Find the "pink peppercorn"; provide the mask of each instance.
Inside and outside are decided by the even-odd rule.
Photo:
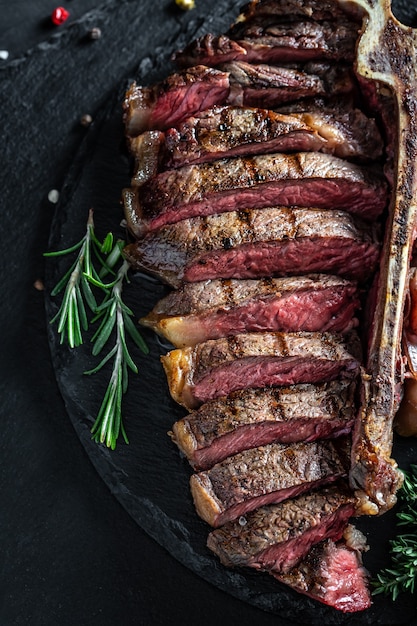
[[[64,7],[58,7],[53,10],[53,11],[51,15],[51,19],[54,25],[60,25],[64,23],[68,18],[70,14]]]

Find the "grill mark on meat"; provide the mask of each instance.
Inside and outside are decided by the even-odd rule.
[[[227,396],[211,400],[174,424],[170,436],[195,469],[207,469],[226,458],[244,450],[265,445],[274,441],[287,444],[301,441],[308,442],[324,438],[333,438],[350,432],[355,414],[355,405],[354,400],[355,384],[339,380],[314,385],[302,384],[279,388],[245,389],[233,392]]]
[[[191,492],[198,515],[213,527],[218,527],[229,521],[267,504],[276,503],[303,493],[312,488],[335,482],[346,475],[344,464],[333,442],[329,440],[309,443],[295,443],[290,446],[275,443],[241,452],[215,466],[209,470],[192,475],[190,481]]]
[[[387,185],[380,171],[344,161],[331,155],[305,152],[293,154],[277,154],[219,160],[214,162],[191,165],[161,173],[137,189],[135,213],[139,227],[134,234],[140,236],[151,230],[192,217],[250,208],[265,208],[273,206],[312,206],[320,208],[341,209],[360,215],[369,220],[373,220],[380,215],[387,203]]]
[[[346,337],[342,337],[328,333],[281,333],[244,333],[233,338],[232,344],[228,338],[207,341],[192,347],[172,350],[160,358],[168,380],[170,392],[174,400],[190,409],[196,408],[205,402],[216,397],[228,395],[232,391],[249,387],[257,388],[261,387],[311,382],[323,382],[342,376],[352,379],[358,374],[360,351],[357,335],[353,333]]]
[[[280,207],[234,212],[188,219],[164,227],[127,246],[123,252],[134,268],[156,275],[172,286],[178,287],[182,281],[192,282],[218,278],[257,278],[269,276],[296,275],[305,272],[325,272],[363,281],[374,272],[379,255],[379,246],[376,229],[341,211],[310,209],[295,209]],[[132,231],[136,228],[136,223],[131,220]],[[227,250],[223,245],[226,238],[228,242]]]
[[[247,332],[272,331],[326,331],[347,332],[358,324],[354,315],[359,306],[357,286],[349,281],[330,275],[313,275],[292,278],[251,280],[231,279],[186,283],[157,303],[152,311],[138,321],[169,340],[176,348],[191,345],[210,339]]]
[[[240,524],[241,520],[232,521],[213,531],[208,536],[207,545],[219,558],[222,564],[229,567],[244,566],[270,572],[285,573],[295,566],[306,556],[313,545],[328,538],[335,541],[341,538],[346,527],[350,516],[354,514],[354,499],[342,484],[304,495],[280,503],[261,507],[245,516],[245,524]]]

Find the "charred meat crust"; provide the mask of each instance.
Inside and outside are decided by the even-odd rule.
[[[287,572],[306,556],[313,545],[327,538],[335,540],[340,539],[355,509],[354,498],[343,485],[325,488],[276,504],[261,507],[236,520],[229,522],[209,534],[207,545],[219,558],[223,565],[231,567],[246,566],[261,570],[282,573]]]
[[[353,332],[346,338],[328,333],[298,333],[250,333],[204,342],[193,348],[176,349],[161,357],[172,397],[180,404],[192,409],[213,398],[226,395],[233,391],[248,387],[258,388],[273,385],[288,385],[308,382],[312,383],[332,380],[342,375],[348,378],[354,377],[359,373],[360,346],[357,335]]]
[[[322,101],[318,104],[309,102],[305,111],[302,105],[292,113],[280,113],[266,109],[231,106],[215,106],[188,118],[177,127],[162,131],[147,131],[129,139],[129,148],[135,160],[135,170],[131,182],[132,186],[139,186],[163,170],[235,156],[284,152],[320,151],[343,158],[365,162],[382,157],[383,143],[376,123],[349,102],[349,107],[339,102],[329,105]]]
[[[137,189],[135,209],[139,227],[135,234],[139,236],[168,224],[192,217],[237,210],[285,206],[298,206],[345,210],[373,221],[383,212],[387,202],[387,185],[380,170],[347,162],[334,156],[320,153],[303,152],[292,154],[281,153],[224,159],[213,162],[191,165],[161,173]]]
[[[266,278],[257,280],[217,279],[184,284],[157,303],[152,311],[138,321],[169,340],[176,347],[194,345],[203,341],[246,332],[275,331],[318,331],[347,332],[359,324],[355,315],[359,307],[359,292],[355,283],[336,276],[323,274],[317,275],[312,274],[290,278]]]
[[[219,278],[257,278],[269,276],[297,275],[302,273],[321,272],[340,275],[351,279],[366,280],[375,269],[379,256],[378,227],[368,225],[344,212],[316,209],[297,209],[280,207],[226,212],[222,214],[188,219],[166,226],[155,233],[150,234],[125,248],[124,253],[132,266],[157,275],[174,287],[178,287],[182,281],[191,282]],[[136,228],[133,220],[131,227]]]
[[[346,474],[346,469],[333,442],[327,440],[319,442],[293,444],[289,446],[276,443],[242,452],[216,465],[210,470],[192,475],[190,482],[192,496],[199,516],[213,527],[217,527],[265,504],[277,503],[305,492],[313,487],[336,481]]]
[[[282,443],[305,442],[348,434],[352,426],[355,412],[354,394],[356,385],[347,381],[337,380],[316,385],[304,384],[282,387],[240,390],[208,402],[173,425],[171,437],[196,470],[207,469],[217,463],[243,450],[268,444],[274,441]]]

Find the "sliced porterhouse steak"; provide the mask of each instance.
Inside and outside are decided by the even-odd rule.
[[[387,202],[387,185],[380,170],[351,163],[330,155],[313,152],[302,152],[293,154],[276,153],[272,154],[222,159],[213,162],[185,166],[181,168],[160,173],[137,190],[138,235],[192,217],[237,210],[283,206],[313,207],[331,209],[343,209],[372,221],[381,214]]]
[[[367,226],[345,212],[316,209],[293,209],[285,207],[231,212],[205,217],[196,217],[166,226],[127,246],[123,252],[133,267],[157,276],[172,286],[178,287],[182,281],[193,282],[218,278],[258,278],[268,276],[296,275],[304,273],[319,272],[338,274],[351,279],[363,280],[369,277],[375,269],[379,255],[379,247],[375,226]],[[129,192],[124,201],[136,198]],[[128,218],[133,229],[132,218]]]
[[[214,398],[227,395],[233,391],[250,387],[254,388],[310,382],[322,382],[334,379],[341,375],[351,379],[358,374],[360,353],[357,336],[353,333],[346,338],[328,333],[277,333],[250,333],[204,342],[192,348],[176,349],[161,357],[173,399],[190,409],[196,408],[203,403]]]
[[[260,570],[279,573],[286,573],[300,562],[306,556],[313,545],[328,538],[335,541],[341,538],[350,518],[355,512],[354,499],[343,484],[339,487],[335,485],[279,503],[261,507],[249,513],[243,518],[229,522],[220,528],[212,531],[208,537],[207,545],[220,559],[223,565],[231,567],[245,566]]]
[[[149,327],[178,347],[197,344],[207,340],[247,332],[270,331],[320,331],[347,332],[359,323],[354,314],[359,307],[358,289],[355,283],[336,276],[323,274],[254,280],[222,279],[183,284],[177,291],[173,291],[155,305],[154,309],[139,321],[143,325]]]
[[[296,566],[287,573],[281,574],[271,572],[276,579],[295,590],[336,609],[346,613],[362,611],[370,607],[372,603],[368,585],[368,576],[362,564],[360,553],[348,547],[344,541],[334,542],[328,539],[312,547],[309,554]]]
[[[169,128],[191,115],[220,102],[224,102],[228,96],[230,87],[229,82],[229,74],[215,69],[202,66],[197,66],[169,76],[162,82],[151,87],[142,87],[133,82],[127,92],[123,103],[125,128],[127,136],[135,136],[146,130]]]
[[[346,474],[344,452],[338,450],[331,439],[309,443],[296,443],[289,445],[275,443],[244,451],[217,464],[209,470],[192,475],[190,481],[191,492],[198,515],[213,527],[218,527],[251,511],[264,505],[281,502],[317,487],[337,481]]]
[[[225,34],[218,36],[207,34],[193,41],[183,50],[174,54],[173,58],[179,66],[186,67],[200,64],[216,66],[229,61],[240,60],[252,63],[289,63],[328,59],[348,61],[353,59],[358,32],[358,25],[353,23],[315,22],[306,20],[281,22],[275,18],[261,22],[255,21],[248,25],[242,24],[240,28],[235,28],[232,38]]]
[[[320,384],[301,384],[288,387],[273,387],[257,389],[244,389],[233,392],[226,397],[217,398],[206,403],[173,425],[171,437],[196,470],[207,469],[226,458],[244,450],[274,442],[289,443],[302,441],[306,443],[321,438],[330,438],[350,433],[355,413],[354,395],[355,385],[346,381],[337,380]]]

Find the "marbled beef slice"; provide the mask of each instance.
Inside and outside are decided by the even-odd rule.
[[[346,463],[347,459],[331,440],[324,440],[310,443],[296,443],[288,445],[276,443],[244,451],[217,464],[209,470],[192,475],[190,479],[191,492],[198,515],[213,527],[218,527],[251,511],[267,504],[278,503],[324,485],[335,482],[346,475],[347,468]]]
[[[252,21],[249,25],[244,22],[233,30],[233,38],[225,34],[216,36],[209,33],[193,41],[182,50],[173,55],[173,59],[181,68],[201,64],[212,66],[217,66],[232,60],[241,60],[251,63],[298,63],[306,61],[330,59],[347,61],[353,60],[357,36],[358,25],[347,21],[340,23],[328,21],[318,22],[306,20],[296,20],[280,22],[275,16],[268,20]]]
[[[337,380],[319,384],[300,384],[287,387],[275,387],[237,390],[226,396],[209,401],[174,424],[170,434],[173,440],[192,465],[197,470],[207,469],[226,458],[244,450],[276,442],[284,443],[307,442],[325,438],[332,438],[348,434],[352,427],[356,410],[354,400],[355,384],[347,381]]]
[[[361,551],[367,548],[353,549],[343,539],[337,542],[328,539],[312,547],[308,555],[297,565],[287,573],[282,574],[271,572],[275,578],[296,591],[345,613],[354,613],[370,608],[372,601],[368,581],[368,574],[362,564]]]
[[[278,573],[286,573],[297,565],[309,552],[312,546],[326,539],[339,540],[355,510],[354,499],[343,484],[314,491],[280,503],[263,506],[211,532],[208,537],[207,545],[219,558],[223,565],[231,567],[244,566],[260,570]]]
[[[123,253],[133,267],[156,276],[175,287],[179,287],[183,281],[192,282],[221,278],[253,278],[296,275],[314,272],[324,272],[362,281],[370,277],[376,269],[380,250],[377,225],[370,225],[342,211],[280,207],[228,212],[217,215],[190,218],[164,227],[155,233],[151,233],[126,247]],[[140,229],[142,220],[138,221],[134,203],[137,196],[129,192],[124,196],[131,230]]]
[[[313,207],[331,209],[341,209],[373,221],[381,214],[387,203],[387,185],[380,170],[351,163],[327,154],[312,152],[304,152],[292,154],[279,153],[217,160],[213,162],[190,165],[160,173],[137,190],[137,208],[140,227],[135,234],[139,236],[151,230],[192,217],[239,210],[283,206]]]
[[[310,333],[306,332],[288,333],[274,333],[249,333],[204,342],[194,347],[173,350],[162,356],[161,360],[167,376],[170,392],[174,400],[189,409],[193,409],[214,398],[224,396],[239,389],[321,382],[329,381],[341,376],[351,379],[359,375],[360,345],[357,335],[353,332],[346,338],[330,333]]]
[[[127,92],[123,103],[125,128],[127,136],[135,136],[145,131],[152,130],[163,130],[175,125],[195,113],[227,99],[230,90],[229,79],[229,74],[216,69],[201,66],[197,66],[168,76],[164,81],[150,87],[140,86],[133,82]]]
[[[138,321],[143,325],[149,327],[177,347],[192,345],[211,339],[248,332],[275,331],[320,331],[347,332],[358,325],[355,314],[359,308],[359,293],[355,283],[337,276],[322,274],[311,274],[303,276],[279,278],[266,278],[258,280],[218,279],[183,284],[178,290],[171,292],[154,306],[152,311]]]

